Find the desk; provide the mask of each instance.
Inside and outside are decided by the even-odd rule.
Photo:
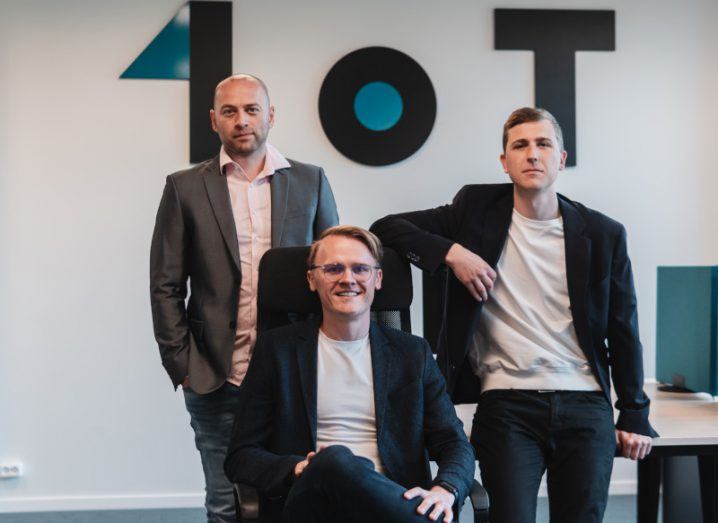
[[[638,484],[637,507],[639,523],[653,523],[657,522],[659,494],[662,478],[662,463],[664,457],[677,456],[698,456],[701,491],[701,500],[704,522],[709,523],[718,521],[718,403],[710,395],[702,393],[672,393],[658,391],[656,384],[647,384],[645,389],[652,401],[650,417],[651,423],[660,436],[654,440],[651,455],[638,463]]]
[[[701,487],[701,498],[705,523],[718,522],[718,403],[708,394],[671,393],[658,391],[656,384],[646,384],[644,389],[652,401],[650,416],[651,423],[660,436],[654,440],[651,455],[638,463],[637,511],[639,523],[657,523],[659,495],[662,477],[662,458],[672,456],[698,456]],[[457,413],[464,424],[466,432],[470,432],[476,405],[456,405]]]

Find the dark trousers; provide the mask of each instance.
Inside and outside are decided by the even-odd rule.
[[[616,443],[612,407],[600,392],[490,390],[480,396],[472,430],[471,440],[477,452],[482,479],[490,499],[490,520],[494,523],[535,523],[537,495],[542,475],[546,471],[551,522],[586,523],[602,521],[606,505]]]
[[[402,495],[407,489],[375,471],[372,462],[366,458],[355,456],[347,447],[335,445],[321,450],[291,487],[283,512],[283,523],[368,522],[405,523],[427,523],[430,519],[415,512],[422,499],[405,500]]]

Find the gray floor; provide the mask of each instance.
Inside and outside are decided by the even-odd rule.
[[[203,523],[203,509],[173,509],[171,510],[143,510],[97,511],[38,513],[10,514],[0,514],[0,523],[171,523]],[[634,496],[611,496],[609,501],[604,521],[608,523],[627,523],[636,521],[636,500]],[[548,523],[548,507],[546,498],[539,498],[539,505],[537,519],[537,523]],[[466,519],[462,513],[462,522]]]

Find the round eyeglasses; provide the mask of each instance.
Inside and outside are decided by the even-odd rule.
[[[366,264],[359,263],[348,266],[340,263],[333,264],[315,265],[310,266],[310,270],[321,269],[325,278],[329,281],[332,282],[339,280],[345,273],[348,267],[350,270],[355,280],[359,282],[364,282],[368,280],[375,269],[380,269],[380,266],[373,266]]]

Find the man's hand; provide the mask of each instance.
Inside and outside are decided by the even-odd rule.
[[[318,451],[310,451],[307,455],[305,459],[296,464],[294,470],[294,475],[296,479],[302,474],[304,470],[309,464],[314,457],[322,450],[327,447],[321,445]]]
[[[416,509],[418,514],[424,515],[432,506],[434,507],[428,517],[435,522],[443,513],[443,523],[451,523],[453,520],[453,514],[452,507],[455,501],[455,496],[440,486],[434,486],[428,491],[419,487],[415,487],[406,491],[403,496],[407,501],[421,495],[423,500]]]
[[[309,464],[312,459],[317,453],[311,450],[307,455],[305,459],[301,461],[296,464],[294,470],[294,474],[295,478],[300,477],[304,470]]]
[[[616,442],[618,447],[620,447],[622,456],[634,460],[639,460],[644,458],[650,453],[652,442],[652,438],[648,436],[637,434],[616,429]]]
[[[486,301],[496,278],[496,272],[480,257],[457,243],[454,243],[446,254],[445,262],[451,269],[456,277],[467,289],[472,296],[478,301]]]

